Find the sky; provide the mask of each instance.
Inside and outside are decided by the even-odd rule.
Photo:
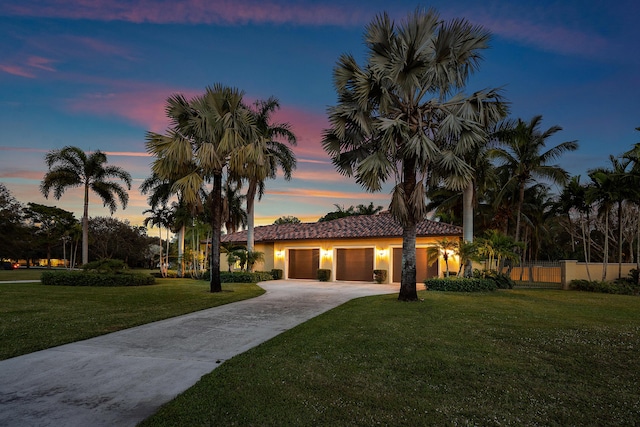
[[[179,92],[188,98],[204,93],[206,87],[218,83],[240,89],[248,102],[275,96],[282,105],[274,120],[290,123],[299,143],[293,149],[299,163],[289,183],[281,178],[266,182],[266,193],[256,205],[256,225],[271,224],[277,217],[293,215],[304,221],[314,221],[341,206],[375,203],[386,208],[390,200],[389,191],[368,194],[350,178],[339,175],[321,146],[322,133],[328,126],[326,109],[337,102],[331,74],[341,53],[352,53],[362,65],[364,56],[363,31],[375,15],[385,11],[399,22],[418,7],[436,9],[444,19],[464,18],[489,30],[494,35],[478,72],[470,79],[466,92],[501,87],[510,107],[510,118],[527,120],[541,114],[543,131],[556,124],[564,129],[549,139],[549,146],[576,139],[580,148],[557,161],[572,175],[585,175],[589,169],[608,165],[608,155],[620,155],[640,139],[640,59],[640,4],[636,0],[608,1],[560,0],[481,1],[471,0],[418,2],[411,1],[201,0],[1,0],[0,5],[0,180],[19,201],[54,205],[82,216],[82,191],[69,189],[60,200],[42,197],[38,187],[47,169],[43,158],[48,151],[69,145],[108,153],[108,163],[126,169],[134,178],[127,209],[119,208],[113,216],[141,225],[148,205],[138,186],[150,173],[151,159],[144,150],[145,132],[165,132],[168,124],[164,110],[168,97]],[[95,194],[90,199],[89,216],[110,215]]]

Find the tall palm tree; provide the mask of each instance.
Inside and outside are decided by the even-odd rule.
[[[389,211],[403,227],[402,271],[399,300],[417,301],[416,278],[416,225],[427,216],[426,194],[432,169],[437,167],[446,178],[447,187],[461,189],[471,180],[472,168],[461,159],[462,154],[485,139],[485,132],[479,118],[485,110],[493,111],[496,116],[501,109],[500,96],[497,90],[480,91],[468,96],[461,93],[470,75],[478,69],[482,50],[488,47],[489,32],[462,19],[444,21],[434,9],[426,11],[418,9],[398,25],[385,13],[377,16],[365,29],[366,65],[360,66],[352,55],[342,54],[334,71],[334,85],[338,95],[338,104],[328,109],[330,127],[323,136],[323,147],[340,173],[355,177],[356,182],[368,191],[379,192],[387,180],[395,180]]]
[[[609,213],[613,206],[617,206],[618,244],[618,276],[621,277],[622,265],[622,254],[623,232],[622,226],[623,208],[623,204],[626,200],[633,199],[637,192],[636,188],[633,184],[633,177],[627,169],[631,163],[630,158],[617,158],[611,155],[609,158],[611,164],[611,168],[599,168],[589,171],[589,175],[593,181],[593,185],[590,194],[592,201],[599,202],[601,208],[600,212],[605,218],[605,258],[603,268],[603,280],[605,280],[606,274],[606,264],[608,260],[608,239]]]
[[[500,124],[493,135],[502,146],[491,150],[491,156],[501,163],[500,169],[504,170],[511,177],[507,182],[503,190],[508,191],[515,190],[517,195],[515,238],[516,242],[520,240],[522,208],[525,189],[527,185],[540,179],[547,180],[560,185],[564,185],[568,178],[568,173],[558,165],[553,165],[549,163],[568,151],[575,151],[579,144],[575,141],[566,141],[546,150],[547,139],[563,128],[554,125],[545,131],[539,129],[543,117],[539,115],[533,117],[528,123],[520,119],[516,121],[508,120]]]
[[[152,166],[152,172],[157,174],[161,179],[174,179],[179,176],[173,185],[175,191],[179,191],[186,203],[193,204],[198,202],[201,190],[207,185],[211,184],[210,200],[212,236],[211,243],[211,271],[210,292],[218,292],[222,290],[220,278],[220,243],[222,223],[222,181],[224,169],[246,164],[246,159],[242,157],[247,154],[240,149],[256,138],[254,115],[242,104],[243,93],[237,89],[217,84],[212,87],[207,87],[204,95],[188,100],[178,93],[167,100],[167,115],[171,121],[171,126],[166,136],[148,131],[146,139],[146,150],[155,157]]]
[[[285,180],[289,181],[292,176],[292,172],[296,167],[296,159],[294,154],[287,144],[279,141],[283,139],[292,146],[297,145],[297,140],[292,131],[289,123],[272,123],[272,116],[280,107],[279,101],[274,96],[268,99],[256,101],[251,110],[254,116],[256,127],[255,139],[241,149],[242,155],[235,158],[246,162],[233,168],[238,172],[238,178],[247,180],[248,184],[246,197],[247,231],[247,250],[252,253],[254,245],[254,209],[256,194],[260,201],[264,193],[266,179],[276,179],[278,168],[282,169]]]
[[[61,149],[48,152],[44,158],[48,169],[40,186],[40,190],[46,199],[53,188],[55,200],[59,200],[68,188],[82,187],[84,191],[84,197],[82,225],[82,261],[85,265],[88,261],[88,220],[89,190],[98,195],[112,214],[117,210],[116,197],[125,210],[129,198],[127,191],[131,189],[131,175],[120,167],[112,166],[106,166],[107,160],[106,154],[98,150],[87,155],[84,151],[77,147],[67,146]],[[126,189],[118,182],[110,179],[114,178],[124,182]]]
[[[634,203],[638,206],[640,206],[640,142],[633,145],[632,149],[626,152],[623,156],[631,161],[631,168],[629,180],[631,181],[635,193],[633,199]],[[640,221],[638,221],[638,227],[636,239],[636,270],[640,273]],[[640,284],[640,274],[637,275],[638,284]],[[635,129],[640,132],[640,126]]]

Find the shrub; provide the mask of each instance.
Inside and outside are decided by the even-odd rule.
[[[495,282],[489,279],[477,278],[461,278],[457,277],[455,278],[440,278],[426,279],[424,282],[426,290],[439,291],[470,292],[493,291],[497,289]]]
[[[42,273],[41,278],[42,285],[59,286],[101,286],[105,287],[124,286],[145,286],[155,284],[155,279],[152,275],[140,273],[102,273],[82,271],[47,271]]]
[[[262,281],[266,281],[273,280],[272,272],[247,272],[241,271],[233,272],[221,271],[220,273],[221,283],[257,283]],[[206,271],[202,276],[202,280],[210,281],[210,272]]]
[[[123,272],[127,267],[124,261],[116,259],[101,259],[82,265],[81,267],[83,271],[92,271],[106,273]]]
[[[484,271],[474,270],[474,277],[493,281],[495,284],[497,289],[511,289],[515,286],[515,282],[511,279],[509,275],[492,270],[482,270]]]
[[[633,283],[624,279],[613,282],[594,281],[582,280],[572,280],[569,285],[570,289],[581,291],[605,293],[611,294],[634,295],[640,295],[640,287]]]
[[[374,275],[374,279],[376,283],[385,283],[387,279],[387,270],[383,270],[377,269],[373,271]]]
[[[318,269],[317,272],[317,280],[325,282],[330,280],[331,276],[331,270],[329,269]]]
[[[272,269],[271,272],[271,274],[274,280],[279,280],[283,278],[283,270],[281,269]]]

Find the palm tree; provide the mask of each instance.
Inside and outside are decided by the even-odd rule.
[[[247,196],[239,194],[240,188],[238,183],[233,183],[227,180],[224,186],[223,203],[223,221],[225,228],[227,234],[234,233],[239,229],[247,225],[248,221],[248,214],[242,207],[242,205]]]
[[[377,16],[365,29],[367,61],[364,66],[358,65],[354,57],[346,54],[341,56],[334,71],[334,85],[338,95],[338,104],[328,109],[330,127],[323,136],[323,147],[340,173],[355,177],[356,182],[369,192],[381,191],[386,180],[395,180],[389,211],[403,227],[402,273],[399,300],[417,301],[416,278],[416,224],[427,216],[426,195],[432,170],[437,167],[449,188],[462,190],[471,179],[472,169],[460,157],[486,138],[480,117],[485,110],[493,111],[495,116],[501,111],[499,94],[497,90],[480,91],[469,96],[459,93],[472,73],[478,69],[482,50],[486,48],[490,36],[487,31],[462,19],[445,22],[433,8],[426,12],[418,9],[398,26],[386,13]]]
[[[246,197],[247,235],[247,251],[252,252],[254,245],[254,207],[256,194],[261,201],[265,188],[265,182],[266,178],[275,179],[277,174],[278,168],[282,169],[285,180],[289,181],[296,166],[296,159],[294,154],[286,144],[277,139],[285,139],[289,145],[295,146],[298,142],[288,123],[271,123],[272,114],[280,108],[279,101],[271,96],[268,100],[257,100],[251,110],[254,116],[256,125],[256,137],[253,141],[242,148],[243,155],[236,157],[242,159],[245,163],[234,168],[238,172],[239,178],[247,179],[248,185]]]
[[[590,192],[590,200],[600,203],[601,208],[600,212],[605,218],[605,244],[603,266],[603,281],[606,277],[606,265],[608,261],[608,240],[609,213],[615,204],[617,208],[618,240],[618,277],[621,278],[622,250],[623,232],[622,227],[623,205],[625,201],[633,198],[637,193],[636,187],[633,184],[633,176],[626,170],[631,163],[630,159],[624,157],[620,159],[610,155],[611,168],[599,168],[589,171],[589,175],[593,181],[593,185]]]
[[[168,249],[169,235],[169,229],[171,221],[171,211],[165,204],[159,207],[155,206],[142,212],[145,214],[151,214],[143,220],[143,225],[146,227],[149,223],[153,226],[157,226],[159,231],[159,256],[160,272],[163,277],[167,277],[167,272],[169,257]],[[167,230],[167,246],[166,261],[163,256],[162,237],[162,229],[164,226]]]
[[[546,147],[547,139],[563,128],[554,125],[545,131],[539,129],[543,117],[539,115],[534,117],[527,123],[520,119],[516,121],[508,120],[500,124],[494,133],[494,137],[503,147],[492,149],[489,155],[503,164],[498,169],[503,169],[510,177],[502,191],[516,190],[517,196],[515,238],[516,243],[520,240],[522,206],[524,201],[524,193],[527,185],[539,179],[547,180],[560,185],[564,185],[568,178],[568,173],[558,165],[550,165],[549,162],[554,160],[564,153],[578,149],[577,141],[569,141],[563,142],[541,153]]]
[[[631,149],[622,156],[631,161],[631,168],[629,180],[633,183],[631,187],[635,190],[633,200],[636,205],[640,207],[640,143],[636,143]],[[636,239],[636,270],[640,273],[640,221],[638,221],[638,227]],[[637,274],[638,280],[638,284],[640,284],[640,274]],[[640,126],[635,129],[640,132]]]
[[[176,179],[173,188],[181,194],[186,204],[198,203],[201,190],[209,183],[213,187],[209,195],[210,200],[212,236],[211,243],[211,271],[210,292],[218,292],[222,290],[220,278],[220,242],[222,223],[222,180],[224,169],[246,164],[247,159],[242,156],[248,154],[240,150],[243,146],[256,139],[255,117],[242,103],[243,91],[217,84],[212,87],[207,87],[205,94],[188,100],[178,93],[168,98],[166,112],[171,121],[171,127],[166,135],[147,132],[146,143],[147,151],[155,157],[152,166],[152,172],[157,174],[161,179]]]
[[[128,198],[127,190],[131,189],[131,175],[118,166],[105,166],[107,159],[107,155],[98,150],[88,155],[78,147],[68,146],[61,149],[48,152],[44,158],[48,169],[40,186],[40,190],[46,199],[53,188],[55,200],[59,200],[68,188],[83,187],[84,193],[84,205],[82,223],[82,261],[85,265],[88,261],[88,219],[89,189],[98,195],[112,214],[117,210],[116,197],[120,202],[124,210],[127,206]],[[125,182],[126,190],[120,183],[110,180],[112,177]]]
[[[427,259],[429,264],[432,264],[437,261],[440,256],[442,256],[445,262],[446,270],[445,276],[449,278],[449,263],[448,265],[449,256],[458,253],[460,245],[461,244],[457,241],[445,238],[435,242],[435,244],[429,247],[427,251]]]
[[[582,237],[586,270],[589,281],[591,281],[591,277],[589,269],[591,240],[589,235],[586,230],[589,219],[589,212],[591,207],[587,202],[587,186],[580,184],[580,174],[571,178],[566,184],[559,197],[558,205],[561,210],[567,213],[571,227],[571,209],[577,211]],[[573,246],[573,237],[572,244]]]

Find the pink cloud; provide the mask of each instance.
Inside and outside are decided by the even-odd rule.
[[[109,115],[123,118],[130,122],[143,127],[151,131],[161,133],[165,131],[169,123],[165,113],[166,98],[175,93],[181,93],[188,97],[195,95],[195,93],[186,93],[182,91],[173,90],[166,87],[156,87],[145,84],[126,84],[127,87],[117,87],[106,93],[97,92],[84,95],[80,98],[69,101],[68,108],[75,112],[88,112],[98,115]]]
[[[27,59],[27,63],[30,67],[39,69],[52,72],[57,71],[51,65],[54,61],[50,59],[37,56],[32,56]]]
[[[291,197],[319,198],[334,199],[362,199],[363,195],[363,192],[352,192],[336,191],[320,189],[289,188],[287,189],[268,189],[264,192],[268,195],[275,195]],[[374,200],[382,199],[387,200],[389,199],[389,195],[385,193],[372,193],[367,195],[367,197]]]
[[[6,73],[21,77],[29,78],[33,78],[37,77],[34,74],[23,67],[16,65],[0,64],[0,70]]]
[[[0,10],[9,15],[75,19],[88,19],[106,21],[146,22],[163,24],[169,23],[213,24],[239,25],[249,23],[269,24],[330,25],[350,26],[356,23],[361,24],[371,15],[367,9],[351,9],[339,6],[310,3],[296,4],[273,1],[241,0],[197,0],[153,2],[148,0],[100,0],[79,2],[75,0],[41,0],[36,2],[27,0],[17,4],[2,6]]]
[[[12,168],[4,168],[0,173],[0,178],[7,179],[15,179],[38,180],[42,180],[45,172],[31,170]]]

